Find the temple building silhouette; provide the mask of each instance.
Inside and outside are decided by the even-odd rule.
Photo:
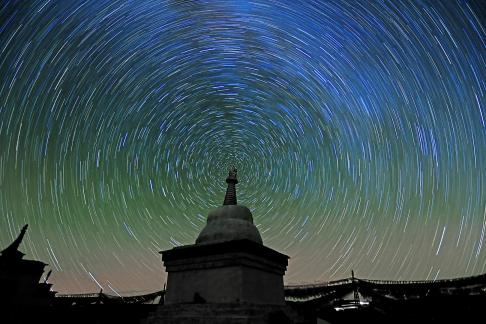
[[[44,272],[46,264],[40,261],[23,259],[25,254],[18,250],[29,225],[25,225],[16,239],[6,248],[0,252],[0,286],[3,290],[0,294],[0,305],[3,307],[40,306],[48,306],[52,304],[56,292],[51,290],[52,284],[46,283],[51,272],[49,272],[43,282],[39,282]]]

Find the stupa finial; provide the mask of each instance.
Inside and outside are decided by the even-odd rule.
[[[237,176],[237,170],[234,166],[229,170],[229,174],[227,178],[226,177],[226,182],[228,185],[223,205],[237,205],[236,189],[235,185],[238,183]]]

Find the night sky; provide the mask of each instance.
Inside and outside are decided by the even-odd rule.
[[[0,247],[10,244],[26,222],[30,226],[21,248],[28,259],[43,260],[53,272],[50,281],[58,292],[96,292],[102,287],[107,294],[131,294],[161,290],[166,278],[159,251],[194,242],[210,210],[222,204],[228,167],[238,167],[238,202],[250,208],[265,244],[291,257],[285,281],[291,284],[347,278],[353,268],[359,278],[386,279],[439,279],[486,273],[486,1],[240,1],[54,1],[1,1],[0,8]]]

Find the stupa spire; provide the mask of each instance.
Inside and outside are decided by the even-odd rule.
[[[234,166],[229,170],[229,174],[227,178],[226,177],[226,182],[228,185],[223,205],[237,205],[236,189],[235,185],[238,183],[237,176],[237,170]]]

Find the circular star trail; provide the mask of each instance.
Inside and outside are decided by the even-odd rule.
[[[222,204],[228,167],[234,165],[239,169],[238,202],[251,208],[265,244],[292,257],[285,281],[293,283],[333,280],[348,277],[352,268],[360,278],[385,279],[437,279],[472,275],[486,272],[486,172],[486,4],[480,1],[103,1],[2,1],[0,14],[0,243],[6,247],[26,222],[31,226],[21,247],[27,258],[44,260],[53,271],[51,281],[59,292],[103,291],[124,294],[161,290],[166,277],[158,251],[194,242],[210,210]]]

